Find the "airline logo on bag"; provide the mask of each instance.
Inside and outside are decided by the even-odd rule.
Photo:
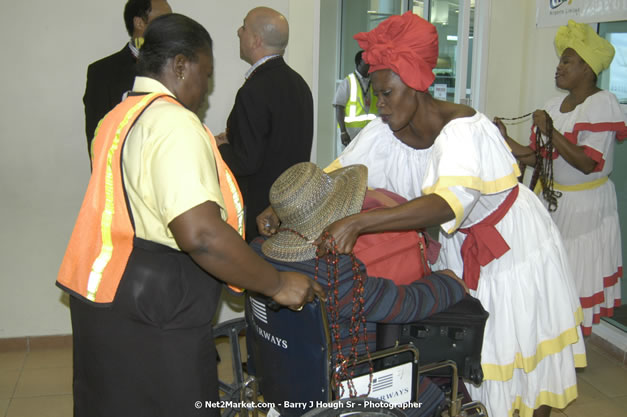
[[[266,305],[252,297],[249,298],[252,309],[253,314],[256,319],[266,324],[268,323],[267,320]]]
[[[262,302],[257,300],[253,297],[249,297],[249,299],[253,316],[254,331],[263,339],[283,349],[288,349],[288,341],[272,334],[268,331],[259,326],[257,321],[268,324],[267,306]]]
[[[370,378],[370,374],[366,374],[351,379],[358,397],[363,395],[397,405],[405,405],[412,404],[412,377],[413,379],[412,363],[408,362],[389,368],[374,372],[372,375],[372,388],[369,392]],[[348,386],[348,381],[341,381],[340,385],[344,387],[344,393],[341,398],[347,398],[351,395]]]

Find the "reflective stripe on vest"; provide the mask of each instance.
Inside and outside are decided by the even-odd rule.
[[[244,239],[245,235],[245,224],[243,199],[235,178],[231,170],[223,160],[214,137],[208,128],[205,125],[205,129],[210,138],[210,141],[215,158],[218,171],[218,177],[221,191],[224,201],[227,214],[227,223],[233,227]],[[242,288],[227,284],[230,289],[239,293],[244,291]],[[228,194],[232,198],[227,198]]]
[[[93,142],[93,169],[84,200],[58,275],[57,284],[69,292],[95,303],[110,303],[114,300],[116,292],[133,248],[134,229],[127,206],[122,173],[122,156],[123,144],[136,120],[148,106],[158,99],[163,99],[181,106],[177,100],[163,93],[153,93],[146,95],[129,97],[113,109],[102,121]],[[225,201],[228,222],[235,230],[243,232],[243,212],[241,195],[232,174],[225,170],[225,165],[215,147],[215,139],[210,134],[210,141],[214,150],[221,192]]]
[[[215,158],[218,171],[218,175],[221,191],[225,204],[225,210],[227,214],[227,223],[233,227],[242,237],[245,237],[244,207],[242,196],[234,175],[222,158],[215,139],[209,129],[205,125],[205,129],[210,139],[210,141]]]
[[[366,126],[368,122],[375,119],[377,111],[376,105],[377,99],[372,93],[370,87],[367,92],[370,96],[371,102],[369,112],[366,112],[365,107],[363,93],[359,81],[354,73],[348,75],[350,91],[349,99],[345,107],[345,116],[344,120],[347,127],[358,128],[362,128]]]
[[[104,270],[112,258],[113,248],[112,230],[114,213],[116,212],[116,203],[126,208],[126,202],[119,196],[115,197],[116,192],[115,188],[120,189],[120,184],[114,178],[114,164],[116,168],[116,177],[121,178],[119,174],[121,165],[121,146],[126,138],[131,127],[143,109],[150,103],[156,99],[155,95],[147,95],[131,107],[115,130],[115,134],[106,154],[106,162],[104,186],[104,207],[102,211],[100,224],[101,228],[100,233],[102,246],[99,254],[93,263],[87,284],[87,291],[86,298],[92,301],[96,301],[96,294],[101,283]],[[128,211],[123,209],[123,214],[128,216]],[[130,235],[132,240],[134,230]],[[124,137],[120,136],[124,130]]]

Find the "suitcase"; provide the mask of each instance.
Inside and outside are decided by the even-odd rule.
[[[397,342],[401,344],[412,343],[419,349],[419,361],[424,364],[428,364],[452,359],[457,365],[459,376],[476,384],[480,384],[483,379],[483,373],[481,367],[481,351],[485,325],[488,314],[477,299],[467,295],[461,301],[445,310],[420,321],[406,324],[399,324],[377,323],[377,350],[394,346]],[[445,369],[428,374],[434,376],[446,376],[450,373]]]

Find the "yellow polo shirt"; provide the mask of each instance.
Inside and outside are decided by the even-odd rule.
[[[212,201],[220,206],[222,218],[226,219],[225,205],[220,190],[216,165],[209,137],[197,115],[180,105],[157,99],[138,119],[135,125],[130,131],[123,150],[123,161],[124,183],[130,203],[135,224],[136,235],[141,238],[179,249],[168,226],[171,221],[181,214],[207,201]],[[132,91],[141,93],[162,92],[174,96],[164,85],[154,79],[146,77],[136,77]]]

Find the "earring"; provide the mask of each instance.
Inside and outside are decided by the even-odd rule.
[[[178,78],[180,80],[184,80],[185,79],[184,75],[179,75]]]

